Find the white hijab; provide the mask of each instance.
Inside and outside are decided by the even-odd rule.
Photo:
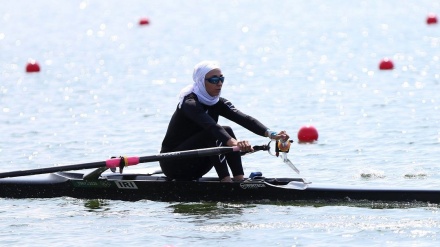
[[[184,97],[193,92],[196,94],[200,102],[206,105],[210,106],[216,104],[219,100],[219,96],[210,96],[206,90],[205,85],[205,77],[207,73],[214,69],[219,69],[220,67],[216,61],[203,61],[195,65],[193,73],[193,79],[194,83],[187,86],[180,91],[179,98],[179,107],[180,109],[183,102]]]

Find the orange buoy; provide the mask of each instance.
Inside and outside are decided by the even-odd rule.
[[[144,17],[145,18],[141,18],[139,21],[139,25],[149,25],[150,22],[148,18]]]
[[[433,24],[437,24],[437,16],[434,14],[429,14],[426,19],[426,22],[428,25]]]
[[[36,61],[32,60],[31,60],[27,63],[26,68],[26,72],[31,73],[35,72],[39,72],[40,71],[40,67],[38,63]]]
[[[393,63],[390,59],[386,58],[385,58],[381,60],[379,64],[379,69],[382,70],[392,70],[394,68],[394,64]]]
[[[298,138],[299,142],[310,142],[317,141],[318,139],[318,132],[314,126],[308,125],[306,126],[302,126],[298,132]]]

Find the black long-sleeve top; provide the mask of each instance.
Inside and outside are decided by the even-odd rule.
[[[265,136],[265,133],[268,128],[256,119],[238,110],[231,102],[224,98],[220,97],[219,102],[211,106],[208,106],[200,103],[197,97],[193,92],[184,98],[181,108],[177,107],[170,121],[166,134],[162,143],[162,148],[161,152],[168,152],[172,151],[183,142],[192,136],[204,130],[208,130],[214,137],[225,145],[231,137],[218,123],[219,116],[222,116],[242,126],[252,132],[261,136]]]

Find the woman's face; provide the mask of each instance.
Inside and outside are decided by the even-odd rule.
[[[205,87],[208,94],[213,97],[216,96],[220,95],[221,89],[223,84],[220,80],[218,84],[214,84],[207,81],[206,79],[208,79],[214,77],[221,77],[223,76],[221,70],[219,69],[213,69],[205,75]]]

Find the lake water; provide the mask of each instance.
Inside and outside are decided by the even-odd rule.
[[[169,120],[176,106],[178,91],[191,82],[193,66],[201,60],[210,59],[218,60],[226,77],[222,95],[232,101],[237,108],[257,118],[274,130],[287,130],[294,140],[301,125],[314,125],[319,132],[319,141],[313,144],[293,144],[289,157],[301,171],[301,176],[312,182],[351,185],[420,187],[439,188],[440,181],[440,26],[425,23],[428,12],[440,14],[440,3],[436,1],[268,1],[264,0],[208,1],[197,0],[179,1],[37,1],[20,0],[3,2],[0,8],[0,142],[1,172],[98,161],[121,155],[148,155],[158,153]],[[439,205],[406,203],[398,204],[364,202],[353,204],[309,203],[276,204],[169,203],[149,201],[131,202],[56,198],[52,199],[0,199],[0,240],[2,245],[19,246],[118,246],[232,246],[237,245],[294,246],[434,246],[440,242]],[[245,174],[260,170],[266,177],[297,176],[282,160],[263,153],[244,156]],[[221,124],[232,124],[240,139],[248,139],[254,144],[264,144],[269,141],[222,119]],[[388,71],[378,70],[378,62],[386,56],[393,60],[396,69]],[[25,73],[27,59],[36,59],[42,68],[40,73]],[[157,170],[157,162],[128,168],[131,172]],[[138,26],[140,17],[149,17],[150,25]]]

